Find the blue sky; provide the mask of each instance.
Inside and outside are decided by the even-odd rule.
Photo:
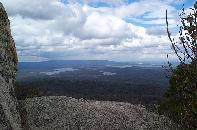
[[[165,14],[165,10],[168,9],[169,23],[174,36],[176,35],[175,29],[177,24],[179,23],[178,14],[184,2],[185,6],[186,10],[194,4],[195,0],[185,0],[182,2],[178,0],[38,0],[34,1],[30,0],[0,0],[4,5],[8,13],[11,22],[11,26],[13,37],[14,37],[20,61],[32,61],[55,60],[92,60],[104,60],[127,61],[166,61],[166,54],[172,54],[171,58],[175,60],[175,57],[170,49],[170,43],[166,35]]]

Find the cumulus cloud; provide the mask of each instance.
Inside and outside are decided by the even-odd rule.
[[[36,1],[28,0],[1,0],[8,12],[11,23],[12,32],[15,40],[19,56],[21,61],[29,59],[35,61],[37,56],[38,61],[42,60],[65,59],[97,59],[120,60],[128,60],[126,61],[139,60],[150,59],[151,56],[160,59],[168,52],[169,54],[169,42],[165,34],[165,9],[169,9],[169,21],[172,27],[176,24],[176,15],[173,14],[178,10],[171,4],[177,0],[141,0],[133,2],[130,2],[126,0],[98,0],[92,1],[88,0],[84,1],[76,0],[34,0]],[[152,24],[157,25],[157,27],[152,26]],[[145,24],[149,25],[151,26],[145,26]]]

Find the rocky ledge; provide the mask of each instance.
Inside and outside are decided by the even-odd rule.
[[[93,101],[80,99],[76,99],[62,96],[63,97],[54,96],[49,97],[38,97],[30,99],[26,99],[25,101],[21,101],[21,107],[23,115],[23,121],[25,118],[25,126],[29,126],[24,129],[35,130],[175,130],[177,129],[174,125],[168,118],[149,112],[142,106],[138,105],[134,105],[127,103],[116,102],[106,101]]]

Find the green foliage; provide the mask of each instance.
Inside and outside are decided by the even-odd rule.
[[[168,26],[167,13],[166,16],[166,20],[168,36],[172,44],[172,48],[179,59],[180,61],[180,65],[174,70],[171,68],[172,72],[172,75],[170,79],[170,85],[168,89],[165,94],[165,101],[162,102],[159,107],[159,113],[166,115],[176,122],[180,124],[184,130],[197,130],[197,42],[196,44],[197,38],[197,3],[196,1],[193,8],[191,8],[192,12],[188,15],[184,12],[184,8],[183,7],[183,11],[180,15],[181,22],[182,24],[180,27],[179,35],[180,43],[176,42],[172,37],[171,39],[171,34],[169,31]],[[172,67],[170,63],[169,67]]]
[[[197,60],[194,60],[192,63],[179,65],[175,71],[174,71],[170,80],[170,86],[168,89],[165,94],[166,99],[165,100],[159,107],[159,112],[165,115],[166,115],[181,125],[186,129],[189,130],[193,130],[197,129]]]

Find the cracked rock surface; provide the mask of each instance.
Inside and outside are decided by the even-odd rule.
[[[21,101],[22,108],[27,122],[26,123],[27,129],[32,130],[176,130],[176,128],[172,122],[167,118],[147,111],[143,106],[137,105],[133,105],[129,103],[114,102],[108,101],[93,101],[80,99],[76,99],[62,96],[53,96],[49,97],[38,97],[30,99],[26,99],[25,101]]]

